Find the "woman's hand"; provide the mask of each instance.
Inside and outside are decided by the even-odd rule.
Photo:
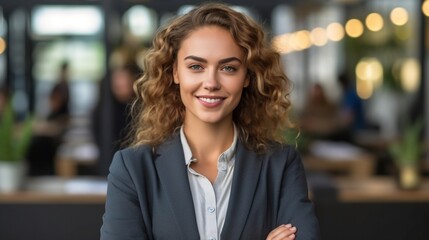
[[[296,227],[295,227],[290,224],[284,224],[279,226],[270,232],[266,239],[267,240],[288,240],[295,239],[295,234],[297,230]]]

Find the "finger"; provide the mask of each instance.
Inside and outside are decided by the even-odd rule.
[[[282,232],[284,228],[290,228],[291,226],[291,224],[283,224],[279,226],[271,231],[267,237],[267,240],[270,240],[275,236]]]
[[[273,237],[273,240],[287,240],[294,239],[295,237],[296,227],[290,227],[292,228],[287,228],[283,229],[280,233]]]
[[[275,236],[274,235],[273,240],[279,240],[284,239],[286,240],[295,239],[296,227],[291,227],[287,229],[285,229]]]
[[[296,227],[292,227],[289,223],[288,225],[282,225],[273,230],[269,235],[267,239],[272,240],[291,239],[295,239]]]

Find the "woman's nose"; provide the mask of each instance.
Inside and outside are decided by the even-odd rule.
[[[208,71],[206,75],[204,76],[205,78],[203,84],[204,89],[210,90],[211,91],[220,89],[220,84],[218,80],[217,72],[213,70],[214,71]]]

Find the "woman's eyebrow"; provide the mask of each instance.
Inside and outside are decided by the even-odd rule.
[[[227,58],[219,60],[218,64],[222,64],[234,61],[238,61],[239,63],[243,63],[242,62],[239,58],[235,57],[231,57]],[[200,62],[207,63],[208,61],[206,59],[192,55],[191,55],[184,57],[184,60],[191,59]]]
[[[200,62],[207,63],[208,61],[206,59],[199,57],[191,55],[184,58],[184,60],[190,59],[193,60]]]
[[[231,57],[223,59],[218,62],[220,64],[222,64],[234,61],[238,61],[239,63],[243,63],[242,62],[239,58],[235,57]]]

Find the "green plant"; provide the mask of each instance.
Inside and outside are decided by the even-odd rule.
[[[413,123],[409,124],[405,127],[403,135],[400,141],[398,141],[392,144],[389,149],[394,161],[398,167],[407,166],[417,166],[420,162],[423,151],[423,146],[421,142],[421,133],[423,129],[424,124],[422,119],[418,119]]]
[[[11,105],[7,104],[2,115],[0,119],[0,161],[5,161],[14,162],[23,160],[25,157],[26,151],[30,142],[32,134],[32,119],[28,116],[21,124],[17,125]]]

